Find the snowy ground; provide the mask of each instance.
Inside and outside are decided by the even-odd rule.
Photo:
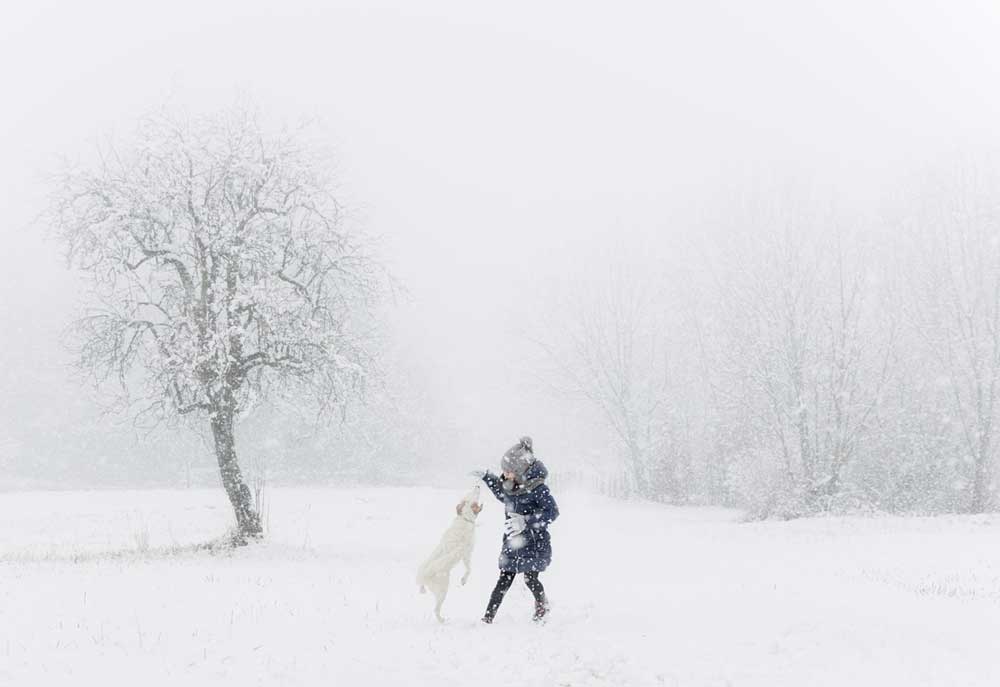
[[[493,627],[477,622],[495,578],[501,511],[492,500],[481,517],[473,574],[468,587],[454,587],[444,609],[451,621],[441,626],[432,618],[430,597],[416,594],[413,571],[447,525],[460,491],[420,489],[276,490],[271,493],[270,539],[263,545],[220,555],[184,548],[222,533],[231,517],[221,491],[32,493],[0,494],[0,685],[313,685],[640,686],[1000,685],[1000,516],[921,519],[824,519],[786,523],[739,524],[732,512],[620,503],[580,494],[558,494],[563,516],[553,527],[555,564],[543,577],[553,602],[553,616],[545,627],[531,624],[531,597],[518,580]]]

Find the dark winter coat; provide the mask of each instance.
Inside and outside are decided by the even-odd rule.
[[[499,562],[500,571],[519,573],[544,571],[551,563],[552,555],[551,541],[548,526],[559,516],[559,509],[544,480],[547,476],[547,470],[541,461],[535,460],[527,469],[524,475],[524,484],[511,485],[498,476],[487,472],[482,479],[499,501],[504,502],[507,520],[513,512],[524,516],[526,528],[521,534],[510,536],[504,535]]]

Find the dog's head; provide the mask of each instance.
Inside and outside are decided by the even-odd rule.
[[[469,521],[474,521],[483,508],[479,500],[480,490],[480,486],[476,486],[463,498],[458,507],[458,514],[465,519]]]

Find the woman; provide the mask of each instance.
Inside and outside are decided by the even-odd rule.
[[[518,573],[522,574],[535,599],[535,612],[532,620],[539,621],[550,611],[543,586],[537,576],[550,565],[552,553],[548,527],[559,515],[558,507],[545,482],[548,472],[543,463],[534,457],[531,437],[524,437],[505,453],[501,461],[501,476],[479,471],[472,473],[482,479],[499,501],[504,502],[506,514],[501,554],[499,558],[500,577],[492,593],[482,622],[492,623],[505,594]]]

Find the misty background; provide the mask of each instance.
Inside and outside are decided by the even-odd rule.
[[[503,7],[457,3],[181,3],[170,5],[40,3],[4,10],[0,59],[5,95],[0,114],[0,232],[0,488],[215,484],[219,478],[211,450],[195,431],[137,429],[128,417],[101,414],[102,394],[71,378],[61,332],[79,311],[80,283],[37,218],[46,205],[47,176],[66,160],[91,161],[97,141],[130,133],[139,118],[162,105],[202,114],[249,96],[271,122],[314,120],[337,162],[339,195],[354,223],[379,238],[382,257],[402,288],[385,312],[388,329],[383,357],[389,399],[376,396],[321,428],[262,409],[238,431],[244,465],[265,468],[276,483],[311,481],[461,484],[470,469],[492,468],[515,438],[529,433],[554,476],[625,494],[796,510],[795,499],[848,494],[851,504],[903,509],[967,510],[977,470],[986,470],[986,502],[996,493],[992,443],[975,456],[967,438],[992,423],[996,349],[968,347],[992,321],[1000,197],[996,173],[1000,9],[992,3],[618,3],[614,10],[571,3],[506,3]],[[949,385],[967,372],[988,391],[988,411],[975,408]],[[858,284],[857,315],[835,322],[847,284]],[[956,273],[968,299],[934,301]],[[978,260],[965,272],[949,269],[956,245]],[[954,340],[963,312],[984,326]],[[804,324],[781,329],[789,297]],[[793,357],[807,374],[796,378],[779,369]],[[606,401],[627,387],[630,400],[615,408]],[[610,368],[618,382],[591,384]]]

